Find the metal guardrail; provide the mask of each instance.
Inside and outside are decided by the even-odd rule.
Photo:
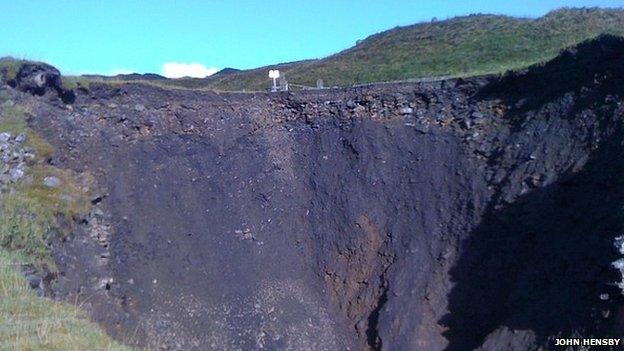
[[[408,83],[424,83],[442,81],[451,79],[458,78],[457,76],[438,76],[434,77],[430,77],[416,78],[401,80],[389,81],[375,82],[358,84],[354,84],[353,87],[358,87],[376,85],[385,84]]]

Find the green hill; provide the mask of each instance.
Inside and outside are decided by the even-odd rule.
[[[624,9],[584,8],[580,9],[562,8],[537,19],[517,18],[507,16],[479,14],[394,28],[368,37],[353,47],[323,59],[302,61],[243,71],[227,75],[202,79],[180,79],[169,81],[168,84],[192,87],[203,87],[224,90],[265,90],[268,86],[267,69],[278,68],[283,71],[291,84],[313,86],[318,78],[323,79],[326,86],[346,86],[355,84],[436,76],[461,76],[502,72],[523,67],[552,58],[562,49],[604,33],[624,35]]]

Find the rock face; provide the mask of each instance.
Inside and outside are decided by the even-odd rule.
[[[504,78],[490,77],[274,94],[221,94],[201,91],[167,90],[136,84],[120,86],[93,85],[88,93],[78,95],[72,111],[28,97],[34,106],[32,125],[58,148],[53,163],[93,174],[103,195],[93,201],[105,213],[107,258],[92,258],[85,246],[89,239],[81,232],[54,247],[61,275],[54,288],[58,297],[81,302],[111,334],[131,344],[174,349],[417,350],[515,350],[554,349],[552,337],[578,335],[619,336],[624,318],[618,273],[611,264],[619,255],[612,242],[624,231],[624,169],[623,148],[624,42],[606,36],[586,44],[547,64]]]

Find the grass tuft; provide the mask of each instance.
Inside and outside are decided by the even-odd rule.
[[[54,218],[48,209],[41,205],[23,196],[8,194],[3,194],[0,198],[0,247],[5,249],[22,253],[38,260],[47,261],[49,256],[49,248],[48,244],[49,236],[55,226]]]
[[[0,57],[0,81],[6,82],[15,79],[19,70],[24,62],[27,62],[24,60],[18,59],[11,57]]]
[[[111,350],[130,350],[109,339],[94,323],[90,322],[85,314],[77,307],[36,296],[23,277],[19,272],[21,264],[30,263],[28,258],[22,255],[12,254],[0,248],[0,350],[7,350]]]

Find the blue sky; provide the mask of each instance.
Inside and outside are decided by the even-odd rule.
[[[370,1],[316,0],[312,1],[282,0],[243,1],[157,0],[144,1],[122,0],[99,1],[95,0],[0,0],[0,56],[8,55],[50,62],[66,74],[96,73],[109,74],[132,71],[162,73],[165,63],[170,75],[186,69],[210,73],[212,68],[251,68],[281,62],[323,57],[354,45],[355,41],[389,28],[430,20],[433,16],[439,19],[479,12],[535,17],[562,6],[579,6],[624,7],[624,0],[581,1],[526,0],[520,1],[484,1],[420,0]],[[185,64],[196,63],[193,69]]]

